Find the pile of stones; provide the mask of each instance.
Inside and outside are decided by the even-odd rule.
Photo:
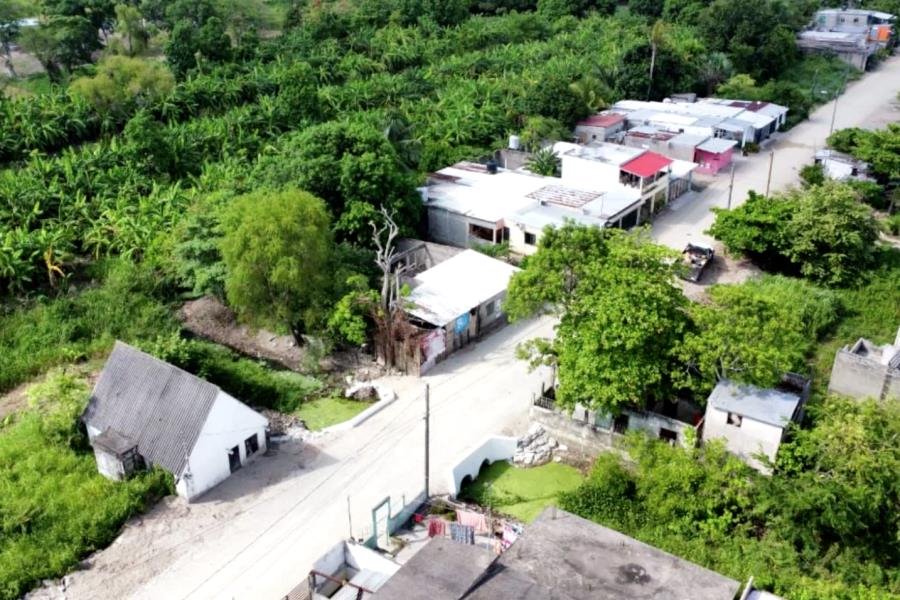
[[[516,453],[513,458],[513,463],[522,466],[538,466],[550,462],[555,453],[565,452],[567,448],[559,444],[557,440],[547,434],[543,427],[539,424],[533,423],[530,427],[527,434],[518,440]],[[562,460],[558,456],[557,461]]]

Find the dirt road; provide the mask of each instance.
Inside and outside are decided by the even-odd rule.
[[[778,134],[757,155],[737,159],[731,206],[742,204],[749,190],[765,193],[770,161],[770,152],[773,152],[771,190],[779,190],[798,183],[798,173],[803,166],[812,162],[815,151],[824,147],[830,128],[835,103],[829,102],[813,112],[809,119],[782,134]],[[878,69],[849,84],[844,94],[839,97],[834,129],[849,127],[880,128],[891,122],[900,121],[900,104],[896,98],[900,88],[900,56],[894,56],[880,65]],[[726,207],[728,195],[729,173],[722,172],[701,192],[689,194],[677,200],[656,218],[651,235],[658,241],[680,251],[688,241],[710,244],[715,241],[703,233],[713,222],[714,216],[709,209],[715,207]]]
[[[400,399],[356,429],[323,437],[310,444],[290,443],[282,445],[276,455],[258,460],[191,505],[172,497],[132,524],[110,547],[92,557],[90,568],[70,574],[65,597],[72,600],[92,598],[222,598],[273,599],[281,597],[304,579],[313,561],[331,546],[349,535],[348,495],[355,537],[371,532],[372,508],[387,496],[411,498],[423,490],[424,383],[431,388],[432,492],[447,491],[446,476],[452,462],[492,433],[523,434],[531,395],[548,373],[528,373],[524,364],[513,357],[517,342],[539,335],[552,335],[552,322],[546,319],[513,325],[456,354],[423,378],[397,377],[390,380]],[[50,589],[39,597],[51,597]]]

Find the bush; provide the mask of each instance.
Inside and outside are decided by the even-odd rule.
[[[123,523],[134,514],[145,510],[160,497],[172,492],[174,484],[170,475],[157,470],[142,474],[125,482],[113,482],[98,474],[93,454],[86,449],[86,440],[78,428],[77,418],[84,406],[88,390],[85,382],[57,373],[30,391],[31,400],[38,407],[19,416],[18,420],[0,430],[0,599],[16,599],[43,579],[62,576],[87,554],[109,544],[118,534]]]
[[[163,291],[155,273],[124,261],[117,260],[100,265],[97,276],[98,282],[79,292],[74,291],[51,300],[40,300],[9,311],[0,321],[0,390],[7,390],[56,365],[104,354],[116,339],[131,342],[177,330],[177,325],[168,309],[159,299]]]
[[[263,362],[245,358],[226,348],[206,341],[182,339],[177,333],[141,344],[145,351],[215,384],[237,399],[254,406],[273,409],[287,413],[294,411],[304,402],[322,390],[324,385],[316,379],[291,371],[274,369]]]
[[[889,216],[883,221],[886,231],[891,235],[896,236],[900,235],[900,212]]]

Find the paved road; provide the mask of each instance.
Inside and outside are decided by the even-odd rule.
[[[514,357],[514,348],[521,340],[552,333],[552,321],[543,319],[510,326],[451,357],[422,379],[399,377],[391,379],[400,399],[356,429],[324,437],[312,444],[284,444],[275,457],[265,457],[243,469],[198,502],[189,506],[179,499],[169,499],[123,533],[111,547],[95,555],[91,568],[71,575],[66,598],[127,597],[170,600],[212,598],[273,599],[281,597],[304,579],[313,561],[349,533],[347,496],[350,500],[355,535],[368,534],[372,508],[387,496],[411,498],[423,490],[424,383],[430,383],[432,419],[432,492],[447,492],[446,475],[454,460],[493,434],[521,434],[527,426],[527,412],[532,391],[536,391],[547,372],[528,373],[523,363]]]
[[[527,372],[524,365],[513,357],[518,341],[552,333],[552,322],[542,319],[507,328],[451,358],[422,380],[396,377],[393,382],[401,396],[397,402],[356,429],[322,438],[313,444],[285,443],[274,457],[266,457],[244,469],[195,504],[188,505],[176,498],[167,499],[145,516],[131,524],[112,546],[94,556],[86,569],[67,577],[66,599],[121,597],[183,599],[228,598],[277,599],[303,580],[314,559],[349,533],[347,496],[355,535],[367,533],[372,507],[387,495],[412,497],[421,490],[423,463],[423,383],[430,383],[432,392],[432,489],[439,492],[446,489],[445,474],[453,460],[491,434],[520,432],[524,429],[530,394],[547,374]],[[879,126],[899,118],[895,105],[890,109],[900,87],[900,57],[895,57],[859,82],[854,82],[840,99],[837,126]],[[723,174],[704,191],[679,200],[658,218],[652,235],[658,240],[679,250],[687,240],[709,240],[701,233],[713,220],[708,208],[725,204],[728,180]],[[768,148],[774,150],[773,190],[795,183],[797,170],[825,143],[833,107],[829,104],[818,109],[808,121],[781,136]],[[764,190],[769,163],[766,153],[740,161],[735,178],[734,204],[741,203],[748,189]],[[60,597],[44,589],[37,597]]]
[[[758,154],[737,160],[732,201],[733,207],[744,202],[750,189],[765,193],[770,161],[770,152],[773,151],[771,190],[779,190],[797,183],[799,169],[812,162],[815,151],[824,147],[830,128],[835,103],[829,102],[813,112],[809,119],[775,138]],[[900,89],[900,56],[894,56],[882,64],[879,69],[848,85],[847,91],[838,99],[835,129],[855,126],[869,128],[884,127],[887,123],[900,121],[900,107],[896,98]],[[652,234],[656,240],[680,251],[688,241],[712,244],[713,240],[703,233],[712,224],[714,217],[709,209],[713,207],[725,207],[727,203],[729,176],[727,172],[722,172],[701,192],[691,194],[679,199],[668,209],[659,215],[654,224]]]

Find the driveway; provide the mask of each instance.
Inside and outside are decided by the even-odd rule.
[[[772,173],[771,191],[777,191],[799,183],[799,169],[813,161],[815,151],[824,147],[829,133],[835,103],[829,102],[815,110],[806,121],[768,141],[758,154],[736,160],[732,207],[744,202],[750,189],[765,194],[771,156]],[[896,97],[900,91],[900,56],[893,56],[876,70],[849,84],[844,94],[839,97],[835,122],[835,130],[848,127],[881,128],[892,122],[900,121],[900,106]],[[713,223],[714,216],[710,209],[714,207],[726,207],[728,197],[729,173],[725,171],[708,180],[708,186],[701,191],[688,194],[677,200],[657,217],[652,228],[652,236],[659,242],[679,251],[690,241],[713,245],[714,240],[704,233]]]
[[[552,320],[545,318],[509,326],[452,356],[423,378],[393,377],[388,381],[399,394],[398,400],[354,430],[325,435],[311,443],[290,442],[279,446],[275,456],[259,458],[193,504],[169,497],[148,514],[131,522],[113,545],[91,557],[89,568],[69,575],[65,597],[70,600],[115,597],[183,599],[218,598],[279,599],[305,578],[313,562],[330,547],[350,534],[348,499],[354,537],[368,536],[371,530],[372,508],[390,494],[394,499],[412,498],[423,490],[424,384],[431,385],[431,492],[447,492],[446,475],[454,461],[492,434],[523,434],[532,392],[538,390],[546,372],[528,373],[525,364],[513,357],[516,344],[537,335],[552,336]],[[49,587],[35,597],[61,597]]]

